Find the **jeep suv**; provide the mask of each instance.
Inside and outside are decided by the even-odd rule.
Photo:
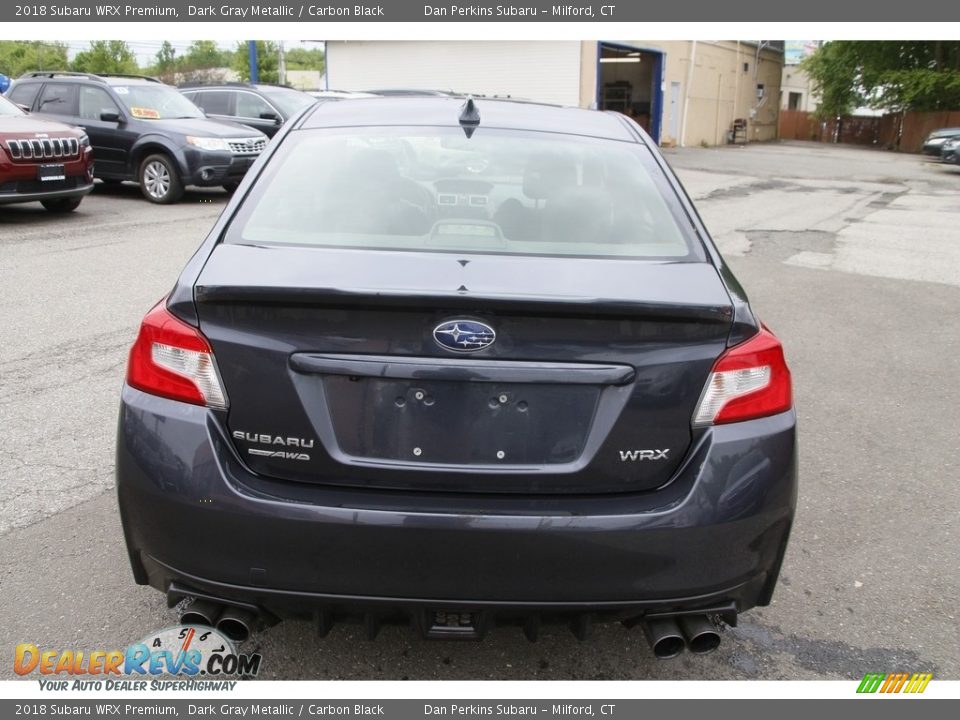
[[[83,197],[93,189],[93,164],[90,143],[86,134],[79,130],[60,123],[31,117],[13,103],[0,96],[0,205],[38,201],[48,210],[55,212],[71,212],[79,206]]]
[[[317,98],[289,87],[262,84],[230,83],[215,85],[206,85],[198,83],[180,85],[181,92],[198,106],[207,116],[220,120],[232,121],[252,127],[272,137],[286,121],[301,110],[317,102]]]
[[[88,135],[97,159],[95,176],[107,183],[118,183],[127,180],[137,181],[145,198],[154,203],[174,203],[181,197],[185,186],[222,186],[231,192],[266,145],[267,139],[262,133],[248,127],[206,118],[202,112],[174,88],[152,78],[137,76],[55,72],[30,72],[18,80],[9,94],[10,99],[30,108],[35,114],[51,117],[82,127]]]

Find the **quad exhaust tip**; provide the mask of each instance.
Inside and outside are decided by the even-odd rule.
[[[227,607],[220,616],[216,625],[216,629],[229,639],[238,642],[242,642],[248,639],[256,622],[256,616],[251,612],[241,608]]]
[[[239,642],[247,640],[255,626],[257,619],[255,613],[243,608],[223,605],[207,599],[198,599],[182,612],[180,616],[180,624],[185,625],[203,625],[216,628],[221,634],[232,641]]]
[[[180,623],[183,625],[203,625],[214,627],[220,617],[222,606],[209,600],[203,599],[197,599],[180,614]]]
[[[719,647],[721,640],[719,632],[715,624],[705,615],[688,615],[679,617],[679,625],[685,639],[688,649],[694,654],[704,654],[714,651]]]
[[[654,619],[642,622],[646,638],[655,656],[660,659],[668,659],[678,656],[686,649],[695,654],[705,654],[715,650],[720,646],[721,638],[718,628],[706,614],[696,614]]]
[[[671,618],[662,618],[644,622],[643,627],[647,640],[656,657],[660,659],[667,659],[675,657],[681,654],[685,647],[685,640],[675,619]]]

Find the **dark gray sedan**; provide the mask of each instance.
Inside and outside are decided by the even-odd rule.
[[[756,317],[681,186],[649,137],[625,115],[513,102],[420,97],[319,104],[287,123],[247,177],[167,297],[148,312],[131,352],[120,414],[116,467],[119,501],[134,577],[177,600],[198,598],[180,620],[214,625],[234,639],[287,617],[312,618],[323,635],[339,620],[361,620],[372,637],[383,623],[410,622],[427,638],[479,638],[496,625],[517,625],[534,640],[542,623],[566,622],[583,638],[594,621],[641,625],[658,657],[714,649],[721,621],[734,625],[740,612],[771,602],[796,504],[795,425],[790,376],[780,342]]]

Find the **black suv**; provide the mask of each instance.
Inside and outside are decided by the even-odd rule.
[[[209,117],[240,123],[257,129],[271,137],[277,132],[284,122],[301,110],[317,102],[317,98],[289,87],[263,84],[250,84],[237,82],[213,85],[194,83],[180,85],[181,92],[192,101]]]
[[[51,118],[84,128],[94,149],[96,177],[109,184],[135,179],[148,200],[157,203],[174,203],[180,198],[186,185],[221,186],[231,192],[266,145],[267,139],[262,133],[247,127],[208,118],[174,88],[149,77],[43,71],[28,73],[20,78],[8,95],[11,100],[29,108],[38,116]]]

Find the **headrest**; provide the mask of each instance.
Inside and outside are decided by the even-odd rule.
[[[548,199],[577,186],[577,168],[573,159],[554,154],[540,154],[530,158],[524,171],[523,184],[523,194],[532,199]]]

